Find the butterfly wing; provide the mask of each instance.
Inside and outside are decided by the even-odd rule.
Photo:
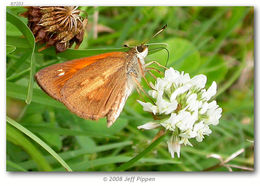
[[[127,84],[126,63],[126,53],[124,53],[120,56],[114,57],[108,57],[104,59],[97,63],[93,63],[79,71],[71,78],[65,83],[60,92],[61,96],[61,101],[74,113],[83,118],[87,119],[91,119],[95,120],[107,116],[108,126],[111,126],[117,118],[122,110],[124,103],[125,105],[126,95]]]
[[[126,70],[127,61],[129,57],[127,53],[123,52],[113,52],[85,58],[78,59],[50,66],[41,70],[35,75],[37,82],[42,89],[52,97],[62,102],[67,106],[69,110],[81,117],[87,119],[98,119],[102,117],[107,117],[107,122],[108,126],[111,126],[119,116],[128,97],[132,91],[133,87],[128,80]]]
[[[125,54],[122,52],[110,52],[112,53],[107,53],[89,57],[78,59],[77,59],[63,63],[52,65],[43,69],[36,73],[35,77],[37,82],[42,89],[48,94],[55,99],[59,101],[61,101],[61,96],[60,92],[65,83],[70,79],[78,72],[82,69],[94,63],[96,63],[100,62],[106,58],[108,58],[112,56],[116,57],[120,57]]]

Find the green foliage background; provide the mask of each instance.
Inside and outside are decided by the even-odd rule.
[[[79,171],[115,171],[121,164],[129,162],[126,170],[135,171],[201,171],[220,163],[217,159],[210,158],[206,156],[213,153],[221,155],[224,159],[243,147],[246,151],[229,163],[241,166],[254,167],[254,69],[253,65],[254,57],[253,22],[255,10],[251,7],[78,7],[88,13],[89,22],[93,24],[93,16],[95,11],[99,12],[98,24],[114,29],[112,33],[99,33],[97,38],[93,38],[93,26],[89,29],[79,50],[70,49],[63,53],[56,55],[52,47],[40,53],[36,52],[40,46],[34,44],[34,37],[26,25],[28,20],[18,15],[26,10],[22,7],[7,7],[6,40],[6,55],[7,135],[7,171],[64,171],[68,170]],[[207,87],[215,80],[218,85],[217,102],[223,109],[223,115],[218,126],[212,127],[212,134],[206,137],[202,143],[191,141],[194,147],[184,146],[181,150],[181,158],[171,158],[166,146],[166,138],[149,152],[145,154],[140,153],[147,148],[158,131],[140,131],[136,127],[152,119],[151,115],[142,111],[142,107],[135,101],[140,97],[136,92],[131,95],[119,119],[110,129],[106,128],[105,118],[98,121],[83,120],[71,113],[60,103],[47,96],[37,85],[33,78],[35,72],[46,66],[76,58],[105,52],[112,48],[119,48],[124,44],[135,45],[151,37],[154,32],[167,22],[168,28],[150,42],[165,43],[170,53],[169,60],[167,66],[190,73],[192,76],[203,73],[208,77]],[[147,61],[156,60],[165,66],[167,57],[165,49],[147,56]],[[141,158],[134,164],[128,161],[137,155]],[[228,171],[224,166],[214,169],[216,171]],[[237,172],[241,169],[232,169]]]

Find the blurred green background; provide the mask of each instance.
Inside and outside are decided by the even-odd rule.
[[[254,164],[254,42],[253,38],[254,7],[78,7],[88,14],[89,24],[82,44],[78,50],[71,49],[57,55],[52,47],[40,53],[36,51],[40,46],[36,45],[34,50],[34,39],[27,26],[27,20],[19,15],[27,10],[22,7],[7,7],[6,40],[6,71],[7,119],[7,140],[6,145],[7,171],[66,171],[64,167],[77,171],[113,171],[123,163],[127,162],[145,149],[149,144],[158,131],[140,131],[136,127],[152,120],[152,116],[144,112],[136,100],[140,98],[136,91],[130,96],[120,117],[111,128],[106,128],[106,120],[102,119],[96,122],[82,119],[71,113],[60,103],[47,96],[37,85],[34,81],[33,76],[38,70],[49,65],[88,55],[105,52],[99,49],[120,48],[125,44],[134,45],[139,44],[149,38],[161,27],[167,23],[169,27],[149,43],[166,43],[170,54],[167,66],[189,73],[193,76],[202,73],[208,76],[207,88],[214,80],[218,85],[217,102],[223,110],[222,117],[218,126],[211,126],[212,134],[204,139],[201,143],[191,140],[193,147],[185,146],[181,147],[181,158],[172,159],[168,151],[166,141],[162,142],[127,170],[132,171],[201,171],[218,164],[219,160],[206,157],[210,154],[218,154],[224,159],[241,149],[245,150],[242,154],[233,159],[228,163],[238,166],[253,168]],[[164,65],[166,64],[167,54],[164,49],[147,57],[147,61],[155,60]],[[213,169],[215,171],[228,171],[226,167],[221,166]],[[85,49],[98,49],[94,52],[83,50]],[[243,171],[238,168],[233,168],[233,171]]]

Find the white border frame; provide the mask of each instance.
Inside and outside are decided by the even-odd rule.
[[[147,183],[153,185],[163,184],[180,185],[188,185],[192,186],[197,185],[205,185],[209,186],[214,185],[230,185],[234,186],[241,185],[256,185],[259,177],[257,156],[259,147],[257,140],[258,129],[255,132],[255,139],[256,143],[255,150],[255,172],[253,173],[238,172],[234,173],[186,173],[164,172],[147,172],[109,173],[105,172],[101,173],[96,172],[74,173],[12,173],[6,172],[6,143],[5,145],[6,137],[5,118],[6,102],[5,61],[5,45],[0,45],[1,57],[0,77],[1,105],[1,112],[0,116],[1,120],[0,138],[0,157],[1,161],[0,166],[0,179],[1,185],[28,185],[42,185],[46,186],[47,184],[69,186],[77,184],[81,185],[100,184],[106,184],[121,185],[128,182],[104,182],[103,180],[104,176],[121,176],[126,177],[134,176],[155,177],[155,182],[150,182],[142,183],[142,185]],[[255,47],[255,118],[255,125],[258,125],[258,111],[257,106],[259,102],[257,98],[258,88],[257,84],[258,78],[259,66],[256,61],[258,52],[257,48],[259,27],[258,18],[258,13],[259,1],[255,0],[217,0],[213,2],[213,0],[181,0],[183,1],[164,0],[154,2],[150,0],[132,0],[124,3],[123,0],[79,0],[73,5],[90,6],[255,6]],[[0,41],[6,43],[5,25],[6,17],[6,6],[10,6],[11,2],[23,2],[24,6],[37,5],[72,5],[72,0],[44,0],[40,1],[32,0],[15,1],[7,0],[1,0],[0,3],[0,28],[1,32],[0,37]],[[138,183],[141,184],[141,182],[135,182],[134,184]],[[255,129],[260,128],[256,126]]]

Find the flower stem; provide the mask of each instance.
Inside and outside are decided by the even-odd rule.
[[[210,167],[206,168],[203,170],[201,171],[207,171],[205,172],[210,171],[211,171],[216,169],[222,166],[222,164],[220,163],[218,163]]]
[[[165,134],[156,139],[153,143],[152,143],[143,151],[133,158],[127,162],[123,164],[114,171],[123,171],[128,169],[129,168],[136,162],[148,153],[162,141],[166,135],[166,132]]]

